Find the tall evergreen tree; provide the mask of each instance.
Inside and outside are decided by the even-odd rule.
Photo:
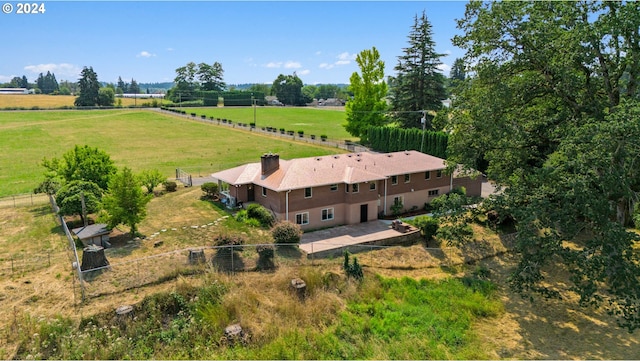
[[[141,92],[140,88],[137,82],[136,82],[132,77],[131,82],[128,88],[128,92],[132,94],[140,94]]]
[[[94,106],[100,104],[99,93],[100,85],[98,81],[97,75],[92,67],[84,67],[81,73],[81,77],[78,82],[79,94],[73,103],[77,106]]]
[[[437,68],[441,63],[440,59],[443,55],[436,52],[432,32],[432,27],[424,11],[420,17],[416,16],[408,38],[409,46],[403,49],[404,54],[398,57],[398,63],[395,68],[397,74],[394,80],[394,86],[391,90],[391,100],[392,110],[397,111],[396,119],[405,127],[422,127],[421,120],[423,116],[422,111],[438,111],[442,106],[441,101],[447,97],[444,86],[444,77]],[[433,116],[427,112],[426,119],[428,125]]]
[[[119,75],[116,87],[116,94],[121,94],[128,93],[128,88],[127,84],[123,81],[121,77]]]

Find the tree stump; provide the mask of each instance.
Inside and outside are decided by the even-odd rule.
[[[192,250],[189,250],[189,257],[188,255],[189,264],[198,264],[205,263],[206,260],[204,251],[203,249],[197,250]]]
[[[244,338],[244,333],[240,324],[233,324],[228,326],[227,326],[224,331],[225,338],[227,342],[231,345],[235,345],[238,341],[242,342]]]
[[[133,320],[133,307],[130,305],[122,305],[117,308],[115,312],[116,312],[116,320],[117,324],[121,327],[125,327],[127,325],[127,321],[132,320]]]
[[[89,270],[109,266],[109,263],[104,252],[104,248],[100,246],[94,245],[89,245],[83,249],[83,254],[82,258],[81,271]]]
[[[294,291],[298,297],[299,299],[304,300],[304,299],[306,295],[306,285],[305,281],[299,278],[295,278],[291,280],[291,287]]]

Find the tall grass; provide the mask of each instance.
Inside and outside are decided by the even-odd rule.
[[[90,317],[75,325],[63,318],[46,321],[22,320],[15,337],[20,340],[17,358],[110,359],[134,358],[195,359],[479,359],[488,357],[472,329],[472,325],[485,317],[499,316],[503,311],[501,304],[490,296],[475,292],[456,279],[433,281],[406,279],[389,279],[368,275],[363,284],[352,283],[342,276],[315,269],[281,270],[271,275],[259,274],[254,276],[231,278],[209,274],[200,287],[180,283],[173,292],[147,297],[134,308],[135,318],[121,319],[110,313]],[[310,280],[307,298],[302,301],[287,288],[290,277],[296,274]],[[224,327],[239,322],[247,335],[231,343],[224,336]]]

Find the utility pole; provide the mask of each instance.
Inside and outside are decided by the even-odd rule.
[[[422,109],[422,113],[423,115],[421,119],[422,129],[423,130],[420,151],[422,154],[423,150],[424,142],[425,138],[426,120],[426,111]]]

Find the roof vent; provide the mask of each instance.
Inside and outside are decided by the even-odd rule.
[[[333,157],[334,159],[338,159],[340,157],[338,155],[334,155]]]
[[[347,154],[347,157],[351,158],[352,156],[352,154]]]
[[[362,159],[357,159],[357,162],[360,162],[361,160]]]
[[[405,155],[409,155],[410,154],[409,151],[405,150],[404,153]]]
[[[316,160],[319,161],[323,159],[321,157],[317,157]]]
[[[385,156],[389,157],[392,157],[392,154],[388,154]]]

